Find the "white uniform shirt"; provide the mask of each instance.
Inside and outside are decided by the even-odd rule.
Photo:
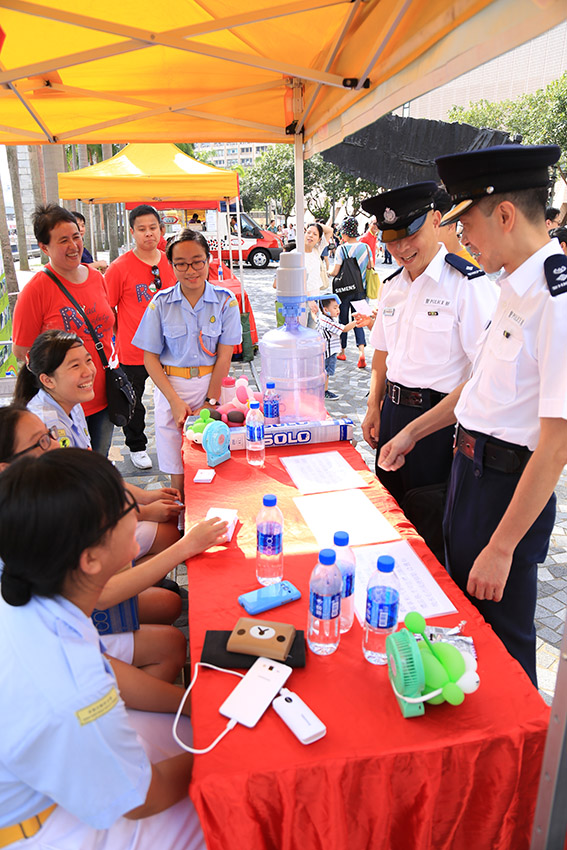
[[[0,722],[0,827],[18,823],[45,809],[55,801],[82,821],[98,829],[108,829],[121,815],[144,803],[151,780],[151,764],[128,720],[111,667],[102,654],[98,634],[90,619],[70,601],[58,596],[51,599],[34,596],[25,606],[13,607],[0,598]]]
[[[486,333],[473,368],[473,375],[464,388],[455,410],[456,416],[465,429],[476,431],[534,450],[539,440],[540,418],[567,418],[567,293],[551,297],[544,273],[544,262],[547,257],[562,253],[558,240],[552,239],[509,275],[503,274],[499,279],[501,293],[492,323]]]
[[[91,449],[91,440],[82,406],[78,404],[72,408],[69,415],[64,411],[60,404],[56,401],[43,388],[28,402],[27,409],[37,415],[48,429],[55,426],[58,432],[58,439],[60,447],[73,447]]]
[[[483,275],[470,280],[446,262],[447,249],[440,244],[439,250],[424,272],[412,281],[406,269],[383,286],[376,320],[370,336],[370,344],[376,349],[387,352],[386,365],[388,379],[403,386],[427,388],[447,393],[468,378],[476,351],[478,339],[490,320],[498,298],[498,287]]]

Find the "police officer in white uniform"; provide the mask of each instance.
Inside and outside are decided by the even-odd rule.
[[[382,242],[386,244],[400,268],[384,281],[370,343],[375,348],[367,412],[362,426],[364,438],[374,448],[382,446],[408,423],[435,405],[469,376],[479,336],[489,321],[497,300],[497,290],[480,269],[446,250],[439,240],[440,213],[434,209],[434,198],[438,188],[436,182],[428,181],[392,190],[365,201],[362,206],[377,218]],[[425,440],[408,459],[404,467],[397,472],[386,472],[376,466],[377,475],[403,508],[405,495],[413,489],[444,482],[448,479],[452,462],[453,428],[449,427]]]
[[[457,206],[445,218],[450,221],[461,218],[464,244],[489,274],[503,268],[498,305],[477,357],[470,380],[431,411],[413,422],[382,449],[379,462],[386,469],[397,469],[419,439],[458,420],[457,450],[452,470],[444,520],[448,572],[468,595],[536,685],[534,616],[537,592],[537,564],[545,560],[555,515],[554,487],[567,460],[567,280],[565,258],[556,239],[548,240],[544,216],[550,179],[549,169],[560,157],[558,146],[530,146],[507,145],[437,159],[439,173]]]
[[[134,501],[129,502],[119,475],[103,456],[72,447],[14,461],[0,476],[0,558],[4,561],[0,605],[0,725],[4,731],[0,738],[0,847],[59,850],[204,850],[205,843],[194,807],[186,795],[193,760],[174,743],[171,734],[172,714],[147,714],[151,711],[175,712],[183,691],[118,661],[108,662],[90,615],[103,583],[136,554]],[[129,712],[126,707],[146,710]]]

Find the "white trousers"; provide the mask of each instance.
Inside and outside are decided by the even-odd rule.
[[[156,815],[135,821],[120,817],[109,829],[99,830],[89,827],[58,806],[36,835],[8,845],[9,849],[20,850],[161,850],[207,850],[197,813],[191,800],[187,797],[168,809]],[[182,752],[172,737],[173,715],[128,710],[129,721],[136,731],[143,746],[153,763]],[[190,745],[192,740],[192,730],[189,718],[181,718],[180,737]]]
[[[183,473],[183,468],[181,451],[182,445],[182,433],[174,421],[169,403],[160,390],[156,387],[154,393],[155,428],[156,446],[159,467],[162,472],[170,475]],[[194,410],[198,410],[203,404],[206,397],[210,381],[210,373],[203,376],[189,379],[173,376],[168,376],[169,381],[177,394]]]

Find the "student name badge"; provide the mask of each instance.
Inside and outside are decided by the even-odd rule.
[[[98,719],[115,707],[119,699],[118,693],[115,686],[112,686],[108,693],[100,699],[89,705],[75,712],[81,726],[83,726]]]

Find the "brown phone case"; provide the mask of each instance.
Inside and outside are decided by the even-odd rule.
[[[293,625],[273,622],[251,618],[242,617],[237,622],[228,640],[226,647],[227,651],[260,657],[264,656],[276,660],[285,661],[295,638],[296,630]]]

